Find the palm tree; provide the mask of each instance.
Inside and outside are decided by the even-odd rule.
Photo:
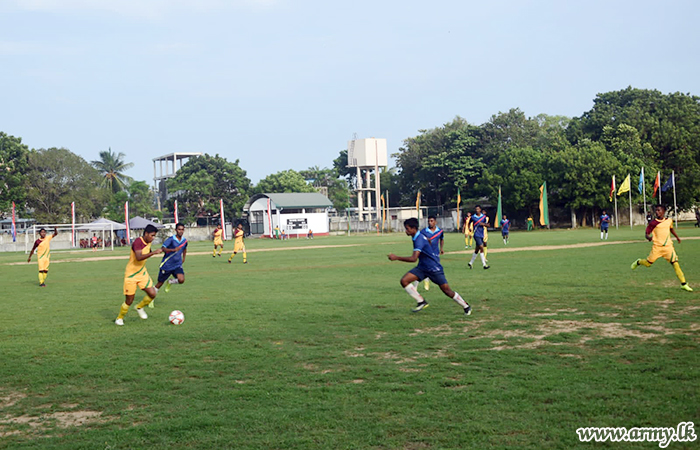
[[[130,184],[132,178],[122,173],[133,167],[134,163],[128,163],[124,162],[125,154],[121,152],[117,154],[111,151],[111,146],[108,151],[103,151],[99,153],[100,160],[92,161],[91,165],[97,169],[103,177],[102,186],[108,186],[111,192],[115,193],[120,191]]]

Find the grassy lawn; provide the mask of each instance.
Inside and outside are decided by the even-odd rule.
[[[683,269],[695,293],[680,291],[672,267],[664,261],[632,271],[629,263],[648,254],[651,245],[642,240],[643,227],[612,229],[607,245],[578,248],[521,250],[532,246],[600,243],[598,230],[513,232],[506,248],[497,232],[490,232],[490,270],[482,271],[479,259],[470,272],[462,235],[447,234],[443,262],[450,285],[474,307],[469,318],[434,285],[424,294],[432,306],[416,315],[409,312],[414,303],[398,283],[411,264],[387,261],[387,253],[411,254],[411,239],[401,234],[343,236],[285,241],[248,240],[248,264],[211,257],[211,243],[191,243],[185,267],[187,282],[159,295],[145,322],[131,310],[122,328],[113,324],[123,297],[121,289],[127,252],[54,252],[46,289],[37,287],[36,264],[11,265],[27,259],[23,253],[0,254],[0,276],[3,292],[0,332],[0,448],[75,449],[191,448],[282,449],[433,449],[592,448],[596,447],[658,448],[650,442],[609,444],[579,443],[575,430],[580,427],[670,427],[700,418],[700,240],[689,239],[676,246]],[[169,325],[166,318],[172,309],[181,309],[187,318],[182,326]],[[682,224],[680,237],[700,237],[700,229]],[[152,277],[157,276],[158,259],[147,262]],[[674,443],[668,448],[683,448],[690,443]]]

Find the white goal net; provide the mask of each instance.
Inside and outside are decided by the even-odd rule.
[[[45,228],[47,236],[52,235],[56,229],[59,233],[51,242],[51,251],[77,251],[81,250],[90,251],[97,251],[112,250],[116,247],[126,245],[124,225],[116,223],[80,223],[78,224],[36,224],[26,230],[25,234],[25,254],[30,252],[36,240],[40,238],[40,230]]]

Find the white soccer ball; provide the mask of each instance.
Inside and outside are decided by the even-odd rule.
[[[174,325],[179,325],[183,323],[185,318],[184,319],[184,315],[181,311],[177,310],[175,310],[170,313],[169,318],[170,323]]]

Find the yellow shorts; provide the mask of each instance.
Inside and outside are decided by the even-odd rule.
[[[246,252],[245,245],[242,241],[241,243],[236,243],[234,246],[234,253],[242,252]]]
[[[219,238],[215,239],[214,240],[214,246],[222,246],[223,248],[223,240]]]
[[[48,269],[50,264],[50,258],[39,258],[38,261],[38,272],[47,271],[48,273]]]
[[[650,263],[654,263],[657,259],[662,258],[666,259],[670,263],[678,262],[678,258],[674,248],[671,244],[666,246],[652,246],[652,250],[646,260]]]
[[[153,282],[149,275],[147,271],[142,272],[133,277],[125,278],[124,281],[124,295],[134,295],[139,289],[142,290],[154,286]]]

